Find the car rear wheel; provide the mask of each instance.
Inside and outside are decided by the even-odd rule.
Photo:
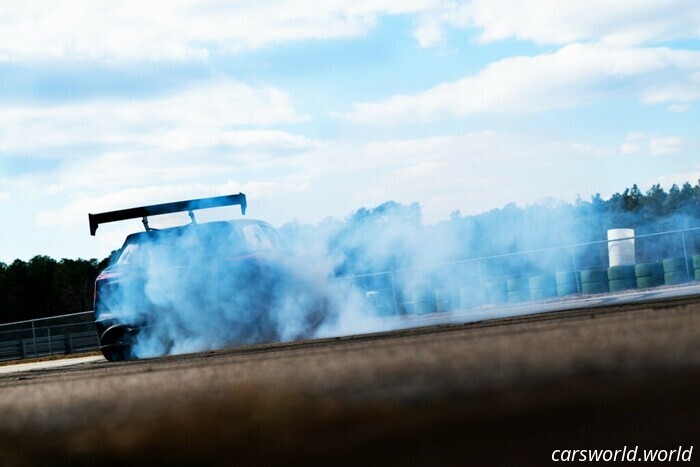
[[[103,346],[101,349],[102,354],[109,362],[125,361],[131,358],[131,348],[126,346],[120,346],[111,345],[107,346]]]
[[[100,349],[105,358],[111,362],[128,360],[133,358],[132,350],[135,334],[134,330],[124,326],[116,325],[107,329],[100,338]]]

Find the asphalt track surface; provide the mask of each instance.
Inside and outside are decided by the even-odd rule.
[[[91,361],[60,368],[41,368],[0,374],[0,465],[272,465],[316,464],[365,465],[540,465],[549,463],[554,449],[689,448],[700,451],[700,297],[692,287],[564,303],[560,302],[430,316],[393,323],[394,331],[338,338],[262,345],[123,363]]]

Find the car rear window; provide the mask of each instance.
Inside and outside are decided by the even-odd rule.
[[[132,264],[136,259],[140,244],[136,243],[128,243],[124,245],[118,258],[115,264],[121,265]]]
[[[267,251],[279,247],[279,242],[275,231],[263,225],[257,224],[245,225],[242,229],[241,229],[247,244],[252,251]]]
[[[281,247],[281,241],[278,233],[268,225],[262,224],[249,224],[235,227],[228,223],[217,222],[192,226],[188,226],[180,230],[155,231],[151,236],[141,236],[128,239],[122,249],[115,264],[124,265],[144,265],[146,260],[161,259],[173,263],[186,263],[195,258],[203,259],[222,258],[272,250]]]

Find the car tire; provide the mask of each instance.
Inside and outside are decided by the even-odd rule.
[[[116,325],[107,329],[100,337],[100,350],[105,358],[109,361],[113,362],[120,361],[124,361],[133,358],[132,347],[135,337],[135,333],[134,329],[125,327],[120,325]]]
[[[127,361],[131,355],[131,351],[130,347],[124,346],[117,347],[115,346],[110,346],[101,349],[102,354],[108,361],[112,362]]]

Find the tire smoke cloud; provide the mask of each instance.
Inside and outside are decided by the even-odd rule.
[[[341,221],[329,218],[314,226],[294,222],[281,227],[278,234],[268,224],[253,222],[237,229],[224,222],[188,226],[153,236],[130,253],[128,239],[119,260],[126,263],[130,272],[99,292],[102,308],[119,314],[120,319],[141,327],[133,342],[132,355],[140,358],[213,349],[234,345],[335,336],[388,330],[399,326],[398,316],[426,313],[421,296],[448,293],[450,286],[459,291],[480,289],[491,280],[519,280],[533,275],[569,271],[578,259],[561,246],[604,240],[608,228],[633,227],[640,233],[698,226],[697,218],[681,213],[650,220],[633,213],[614,216],[595,211],[593,203],[571,204],[549,200],[523,209],[513,204],[476,216],[462,216],[458,211],[442,223],[424,225],[420,205],[388,202],[371,209],[360,209]],[[599,252],[580,248],[576,254],[591,261],[607,262],[607,247]]]

